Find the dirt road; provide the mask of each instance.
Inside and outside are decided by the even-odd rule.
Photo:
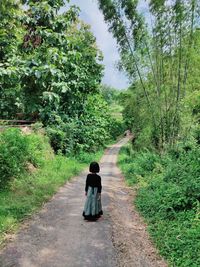
[[[14,241],[7,245],[5,249],[0,252],[0,267],[119,267],[162,267],[167,266],[165,262],[159,258],[149,239],[144,223],[132,206],[133,193],[130,189],[126,187],[119,170],[116,165],[117,155],[120,147],[129,140],[125,138],[107,150],[100,163],[103,189],[102,196],[102,201],[104,216],[96,222],[90,222],[84,221],[81,215],[85,199],[84,192],[84,188],[87,170],[60,189],[58,193],[47,203],[39,213],[32,217],[30,221],[24,225],[16,236]]]

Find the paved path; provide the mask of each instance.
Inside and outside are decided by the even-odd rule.
[[[144,233],[144,226],[141,235],[141,231],[132,227],[131,202],[128,205],[129,195],[116,164],[117,156],[120,147],[129,140],[125,138],[107,150],[100,163],[103,189],[102,196],[102,201],[104,216],[96,222],[90,222],[84,221],[81,215],[85,201],[84,190],[86,176],[88,171],[86,170],[79,176],[74,178],[63,187],[59,191],[48,203],[44,205],[43,209],[30,220],[28,224],[24,225],[16,236],[15,240],[9,244],[0,254],[0,267],[114,267],[118,266],[137,267],[148,266],[146,267],[166,266],[153,249],[144,249],[141,240],[149,238]],[[126,218],[120,222],[117,215],[124,213]],[[135,253],[130,250],[134,249]],[[135,241],[134,234],[137,240]],[[138,219],[136,215],[135,219]]]

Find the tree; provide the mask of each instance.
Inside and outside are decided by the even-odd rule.
[[[23,111],[24,118],[41,120],[46,129],[48,135],[55,152],[61,152],[65,154],[82,151],[94,151],[104,144],[110,135],[108,106],[100,93],[100,84],[102,76],[103,67],[101,63],[102,59],[102,54],[97,47],[95,38],[91,32],[90,27],[79,19],[79,8],[74,6],[69,6],[66,12],[60,14],[59,10],[64,4],[64,0],[25,0],[21,2],[27,6],[24,8],[17,2],[9,0],[9,3],[13,3],[10,10],[7,12],[7,4],[1,4],[5,27],[11,27],[13,31],[12,38],[9,42],[4,40],[5,35],[3,29],[2,38],[0,33],[0,44],[6,41],[5,45],[6,49],[0,49],[2,62],[0,66],[0,85],[4,90],[1,91],[4,100],[0,109],[4,117],[10,118],[16,116],[16,112]],[[5,31],[7,35],[11,34],[9,30]],[[9,93],[9,100],[5,88]],[[12,108],[16,105],[16,109]]]
[[[102,95],[105,100],[109,105],[113,103],[113,101],[116,101],[117,97],[117,96],[119,93],[119,91],[116,91],[118,90],[108,85],[104,84],[103,83],[100,87],[100,91]]]
[[[18,49],[23,33],[23,29],[20,21],[20,17],[23,13],[19,1],[9,0],[5,1],[1,1],[0,4],[0,97],[1,101],[0,106],[0,118],[9,118],[13,116],[19,110],[21,104],[19,100],[20,92],[20,82],[19,75],[16,63],[19,53]]]
[[[78,8],[73,6],[69,10],[62,14],[57,13],[58,9],[63,5],[63,1],[28,1],[29,7],[24,18],[24,22],[27,28],[22,47],[25,71],[22,77],[25,107],[27,113],[40,112],[43,120],[48,120],[49,115],[47,110],[53,110],[71,117],[80,116],[83,110],[84,102],[88,94],[97,92],[98,85],[102,76],[102,66],[98,62],[102,55],[95,45],[95,39],[89,29],[89,27],[78,19]]]
[[[104,1],[99,1],[99,6],[103,13],[110,30],[112,32],[118,43],[121,56],[121,65],[129,75],[130,79],[137,87],[133,94],[146,98],[145,105],[148,109],[148,114],[150,115],[152,140],[158,149],[163,149],[165,143],[173,145],[180,135],[181,127],[181,104],[183,99],[187,93],[187,82],[190,69],[190,51],[194,46],[194,41],[195,30],[199,24],[199,11],[200,5],[197,0],[185,1],[178,0],[172,1],[161,1],[153,0],[149,2],[149,11],[151,19],[151,25],[145,22],[144,17],[138,12],[138,1],[129,0],[117,1]],[[140,105],[144,105],[143,100]]]

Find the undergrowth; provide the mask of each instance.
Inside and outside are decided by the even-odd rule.
[[[24,135],[17,129],[9,129],[0,135],[0,168],[4,178],[0,184],[0,245],[6,244],[4,242],[9,234],[15,232],[23,220],[31,215],[35,211],[39,209],[42,205],[52,197],[65,182],[85,168],[93,160],[99,160],[103,153],[103,149],[99,150],[98,153],[82,153],[76,157],[68,157],[61,155],[55,155],[52,150],[49,144],[48,138],[43,135],[34,133],[28,135]]]
[[[121,148],[119,159],[119,164],[125,176],[127,183],[131,186],[138,188],[135,204],[138,209],[145,219],[148,225],[149,232],[160,252],[168,261],[170,266],[193,267],[200,266],[200,200],[200,150],[198,146],[194,146],[189,149],[179,148],[173,151],[169,151],[164,155],[160,156],[154,152],[146,150],[138,152],[133,151],[130,145]]]

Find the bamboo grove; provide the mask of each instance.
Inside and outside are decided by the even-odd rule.
[[[198,135],[198,126],[199,92],[199,76],[200,66],[198,62],[200,57],[199,48],[200,36],[199,27],[200,3],[196,0],[154,0],[148,1],[126,0],[99,0],[99,6],[103,13],[105,20],[109,25],[109,29],[113,34],[117,41],[121,57],[119,64],[119,68],[124,70],[127,74],[132,84],[125,100],[125,117],[133,131],[150,139],[152,144],[162,151],[166,144],[173,146],[180,137],[187,139],[189,131],[194,130],[194,135]],[[142,4],[146,6],[147,11],[144,17],[141,13]]]

